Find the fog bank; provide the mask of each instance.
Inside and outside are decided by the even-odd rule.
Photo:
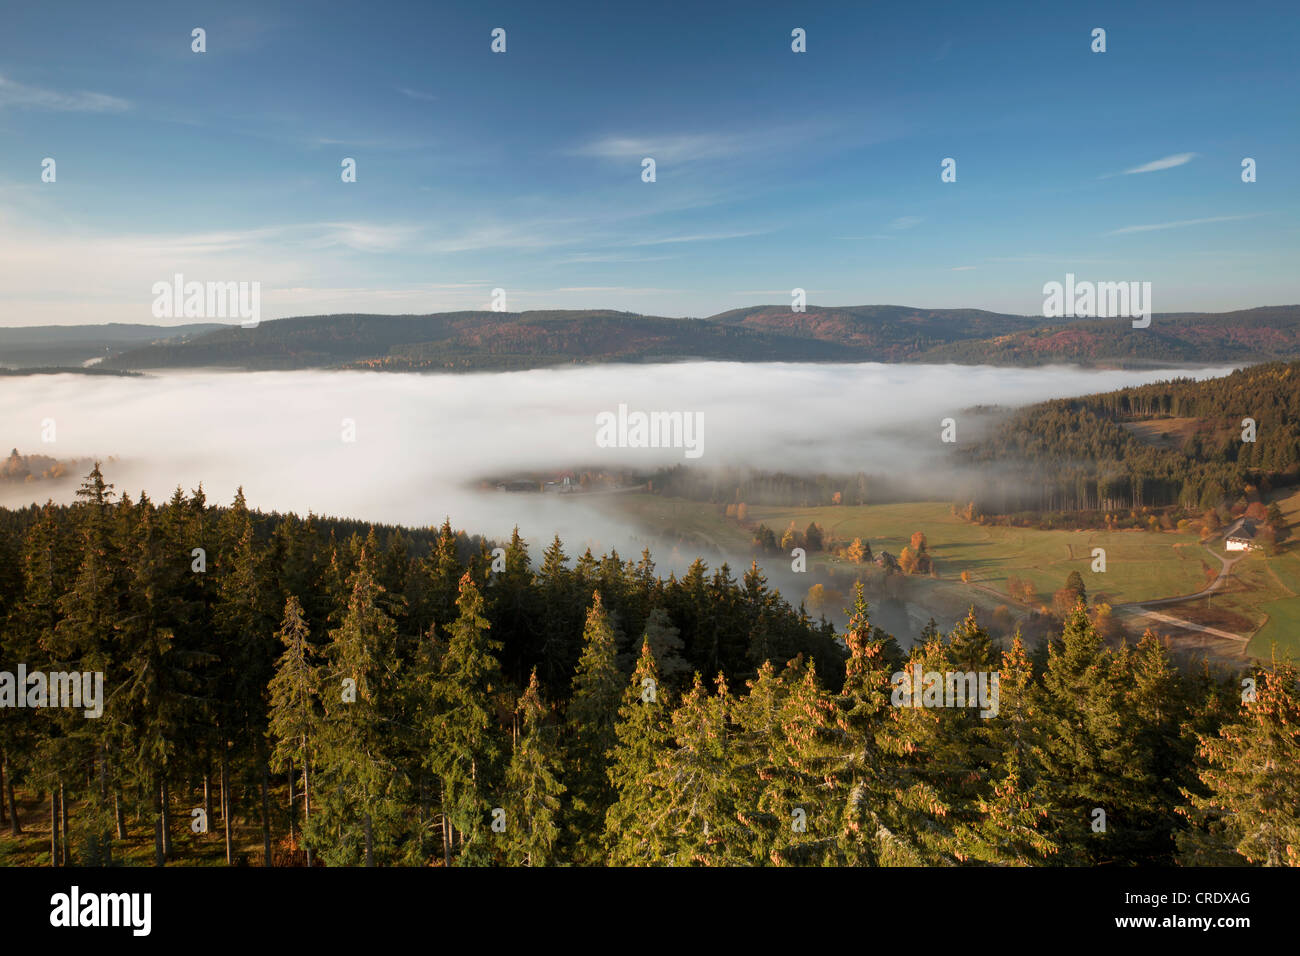
[[[694,468],[724,465],[803,472],[883,472],[932,476],[952,449],[939,441],[941,418],[956,419],[959,443],[966,435],[963,408],[994,404],[1012,406],[1189,375],[1204,378],[1228,373],[1229,367],[1189,372],[869,364],[864,365],[700,363],[625,365],[475,374],[416,375],[360,372],[166,372],[139,378],[45,375],[0,379],[0,447],[66,459],[117,456],[104,471],[117,490],[163,500],[177,487],[203,486],[211,502],[228,503],[241,484],[252,508],[343,516],[419,526],[438,523],[448,514],[457,528],[504,538],[515,524],[534,546],[560,532],[570,553],[586,545],[638,552],[645,538],[582,505],[581,497],[481,492],[472,486],[479,478],[582,466],[639,469],[680,462]],[[596,416],[622,404],[632,411],[678,411],[703,415],[702,455],[689,459],[681,448],[604,448],[596,443]],[[76,481],[0,485],[0,505],[22,505],[38,500],[72,501]],[[41,442],[45,420],[54,421],[55,442]],[[355,441],[345,441],[346,419],[354,423]]]

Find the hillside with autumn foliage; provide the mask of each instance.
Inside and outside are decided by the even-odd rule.
[[[492,370],[580,364],[715,360],[749,362],[933,362],[1027,366],[1064,362],[1088,365],[1173,365],[1189,363],[1254,362],[1300,357],[1300,306],[1282,306],[1215,314],[1155,315],[1148,329],[1133,329],[1125,319],[1067,321],[963,309],[921,309],[901,306],[809,307],[801,313],[780,305],[734,310],[707,318],[671,318],[605,310],[506,312],[480,311],[401,316],[362,314],[296,317],[263,322],[255,328],[230,327],[114,352],[101,363],[111,369],[210,367],[277,369],[339,367],[399,371]]]

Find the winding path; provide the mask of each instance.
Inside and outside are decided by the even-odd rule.
[[[1221,587],[1228,578],[1232,568],[1241,558],[1225,558],[1205,546],[1206,551],[1220,561],[1221,567],[1216,577],[1203,589],[1193,594],[1120,605],[1113,608],[1117,612],[1152,618],[1182,628],[1200,632],[1235,641],[1244,645],[1249,642],[1250,637],[1199,624],[1156,612],[1151,609],[1193,601],[1208,596]]]

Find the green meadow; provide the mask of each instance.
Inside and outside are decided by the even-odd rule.
[[[836,541],[867,540],[876,554],[885,549],[897,556],[916,530],[924,533],[940,581],[957,583],[963,570],[970,573],[971,583],[1006,597],[1009,577],[1032,582],[1038,603],[1050,604],[1053,592],[1062,587],[1071,571],[1079,570],[1092,601],[1125,604],[1195,593],[1203,588],[1220,564],[1193,532],[1046,530],[978,525],[953,515],[947,502],[919,502],[883,505],[806,507],[748,507],[747,525],[765,524],[779,535],[792,523],[801,531],[816,520]],[[1300,546],[1294,546],[1278,558],[1252,553],[1238,562],[1228,586],[1210,600],[1215,607],[1235,615],[1250,628],[1259,628],[1248,647],[1251,654],[1265,657],[1272,642],[1296,657],[1300,652]],[[649,494],[626,494],[606,500],[646,526],[704,541],[731,553],[751,553],[753,532],[711,504]],[[810,567],[845,568],[847,563],[827,554],[809,554]],[[1283,502],[1283,509],[1293,521],[1300,516],[1300,493]],[[1105,549],[1106,572],[1093,572],[1093,548]]]

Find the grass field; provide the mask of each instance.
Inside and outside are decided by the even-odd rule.
[[[1045,530],[983,526],[953,516],[947,503],[923,502],[902,504],[800,508],[749,507],[748,522],[765,524],[779,534],[793,522],[801,530],[814,520],[840,541],[862,536],[876,553],[886,549],[897,556],[916,530],[924,533],[940,580],[956,583],[962,571],[970,571],[972,583],[1005,595],[1009,576],[1033,582],[1039,603],[1048,603],[1072,570],[1079,570],[1091,600],[1125,604],[1195,593],[1218,571],[1219,564],[1193,533],[1128,531]],[[1188,606],[1188,619],[1244,633],[1258,628],[1247,650],[1254,656],[1267,656],[1274,641],[1284,652],[1300,658],[1300,542],[1276,558],[1253,552],[1239,560],[1226,587],[1209,598]],[[750,554],[753,533],[710,504],[648,494],[611,496],[610,504],[642,525],[708,543],[726,553]],[[1278,501],[1293,526],[1300,524],[1300,491]],[[1106,572],[1092,572],[1092,549],[1099,547],[1106,551]],[[837,568],[847,566],[829,555],[809,555],[810,564]],[[1294,527],[1293,536],[1300,539],[1300,527]]]
[[[1062,587],[1071,571],[1079,570],[1090,596],[1116,604],[1197,591],[1205,579],[1202,561],[1209,558],[1197,547],[1195,535],[1174,533],[1065,531],[980,526],[955,517],[944,503],[914,503],[846,508],[751,510],[752,518],[782,529],[793,519],[801,529],[814,519],[840,540],[861,536],[870,542],[874,551],[887,550],[897,555],[917,530],[924,533],[939,576],[952,579],[969,570],[973,583],[1006,593],[1007,578],[1014,576],[1032,582],[1041,600],[1049,603],[1053,592]],[[1092,572],[1093,548],[1105,549],[1106,572]]]
[[[1254,656],[1269,657],[1275,645],[1280,654],[1289,655],[1294,659],[1300,659],[1300,540],[1300,502],[1300,491],[1276,498],[1280,509],[1290,525],[1291,539],[1288,550],[1281,555],[1260,559],[1264,564],[1275,596],[1258,604],[1257,609],[1264,619],[1263,625],[1251,640],[1247,650]]]

